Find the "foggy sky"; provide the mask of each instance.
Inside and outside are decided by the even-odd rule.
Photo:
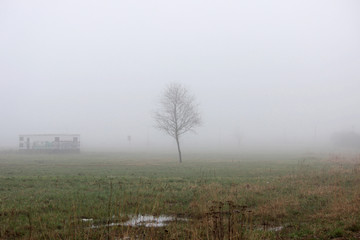
[[[275,147],[313,146],[327,144],[331,135],[339,131],[360,131],[360,2],[355,0],[291,1],[210,1],[206,0],[158,1],[111,0],[105,1],[79,0],[75,1],[1,0],[0,5],[0,148],[17,148],[19,134],[52,133],[81,133],[82,146],[89,149],[113,149],[121,151],[131,150],[166,149],[175,146],[172,139],[153,128],[154,122],[151,114],[155,110],[164,87],[171,82],[183,83],[196,96],[204,122],[195,135],[189,134],[183,137],[184,149],[234,149],[258,146]],[[131,145],[127,140],[128,135],[132,136]]]

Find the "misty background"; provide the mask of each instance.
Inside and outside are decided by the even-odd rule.
[[[168,150],[176,152],[174,140],[154,128],[152,112],[158,108],[158,103],[165,86],[173,81],[183,84],[196,96],[203,119],[203,126],[197,129],[197,134],[187,134],[182,138],[184,151],[240,151],[244,149],[300,149],[313,150],[331,146],[331,136],[337,132],[360,132],[360,2],[355,0],[283,1],[210,1],[206,0],[158,1],[109,0],[103,1],[76,0],[52,1],[1,0],[0,8],[0,148],[18,148],[18,134],[67,133],[80,133],[82,149],[125,151],[157,151]]]

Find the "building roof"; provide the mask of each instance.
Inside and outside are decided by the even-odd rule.
[[[23,137],[48,137],[55,136],[53,137],[58,136],[58,137],[65,136],[80,136],[80,134],[21,134],[18,136]]]

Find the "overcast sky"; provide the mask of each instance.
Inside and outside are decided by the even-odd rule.
[[[153,128],[154,124],[151,114],[155,109],[164,87],[170,82],[179,82],[188,87],[198,100],[204,124],[195,135],[190,134],[184,137],[184,147],[189,149],[224,148],[234,149],[249,146],[292,146],[317,143],[326,143],[332,133],[340,131],[360,131],[360,1],[355,0],[261,1],[162,0],[156,1],[112,0],[102,1],[80,0],[44,1],[34,0],[0,0],[0,147],[17,147],[19,134],[48,133],[80,133],[83,147],[125,150],[130,149],[166,148],[175,146],[171,139]],[[132,136],[131,147],[127,140],[128,134]]]

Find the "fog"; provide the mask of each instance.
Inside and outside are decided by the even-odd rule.
[[[197,0],[168,1],[162,0],[146,1],[120,0],[96,1],[82,0],[75,1],[1,0],[0,5],[0,103],[1,115],[0,148],[18,148],[18,134],[63,133],[81,133],[81,146],[85,150],[138,151],[176,151],[173,139],[154,128],[153,112],[156,108],[165,86],[173,81],[183,84],[196,96],[204,124],[196,130],[196,134],[189,133],[182,138],[184,151],[233,151],[271,149],[301,149],[314,151],[331,146],[331,137],[338,132],[360,132],[360,2],[343,0],[297,1],[219,1]]]

